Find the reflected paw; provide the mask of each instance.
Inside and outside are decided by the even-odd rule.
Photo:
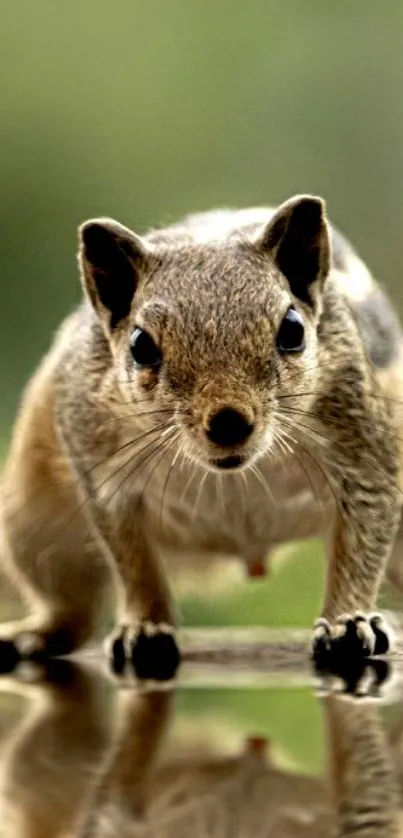
[[[392,633],[382,616],[378,614],[366,615],[358,611],[355,615],[344,615],[338,618],[334,624],[330,624],[325,618],[321,618],[316,621],[314,628],[314,634],[311,649],[311,656],[316,664],[332,667],[332,662],[346,659],[352,661],[373,656],[386,654],[392,647]]]
[[[138,678],[142,679],[167,680],[173,678],[180,664],[180,652],[176,641],[174,628],[166,623],[153,623],[149,621],[140,622],[137,626],[125,625],[119,626],[108,639],[108,654],[115,674],[121,674],[125,669],[127,661],[130,661]]]
[[[21,656],[14,642],[8,639],[0,639],[0,674],[8,674],[14,671],[21,660]]]
[[[385,689],[392,679],[393,671],[389,662],[383,659],[371,658],[357,658],[355,661],[345,658],[332,661],[331,668],[324,669],[316,665],[316,673],[319,678],[318,693],[322,697],[332,694],[351,696],[358,698],[378,698],[383,696]]]
[[[10,636],[0,637],[0,674],[9,673],[13,672],[22,662],[36,662],[45,661],[53,655],[60,655],[60,639],[63,639],[61,633],[57,631],[51,632],[23,628],[21,631],[15,630],[10,633]]]
[[[8,633],[6,628],[5,635],[0,638],[0,674],[12,673],[22,661],[41,659],[45,654],[45,643],[43,635],[39,632],[24,629],[20,631],[16,628]]]

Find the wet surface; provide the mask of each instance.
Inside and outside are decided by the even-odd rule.
[[[89,657],[78,663],[55,661],[48,667],[25,663],[14,674],[0,677],[0,835],[21,838],[144,836],[148,838],[272,838],[347,836],[354,838],[403,835],[403,669],[399,660],[390,667],[382,660],[349,670],[345,677],[313,676],[308,667],[290,663],[283,670],[229,663],[186,661],[175,684],[142,683],[129,674],[119,680],[111,676],[97,659]]]

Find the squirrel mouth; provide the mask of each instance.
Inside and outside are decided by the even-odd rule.
[[[232,455],[227,457],[213,460],[210,461],[216,468],[225,470],[232,469],[236,469],[241,467],[245,463],[245,458],[240,455]]]

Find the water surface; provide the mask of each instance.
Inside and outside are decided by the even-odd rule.
[[[186,664],[176,685],[143,684],[130,677],[116,681],[97,664],[60,661],[45,669],[28,666],[0,679],[1,836],[13,838],[78,838],[142,836],[151,838],[316,838],[334,835],[355,838],[387,838],[403,834],[400,801],[403,790],[403,709],[398,669],[382,684],[387,673],[384,665],[363,670],[346,687],[356,696],[345,694],[346,684],[339,679],[315,680],[308,670],[271,674],[244,667]]]

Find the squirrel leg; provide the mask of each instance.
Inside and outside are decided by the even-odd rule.
[[[166,575],[154,548],[141,528],[126,521],[121,522],[113,548],[113,552],[121,583],[122,600],[121,617],[118,625],[106,641],[106,648],[114,669],[118,673],[124,670],[126,660],[131,660],[138,677],[168,679],[174,675],[179,664],[180,656],[175,637],[175,622],[174,609]]]
[[[329,567],[325,601],[321,618],[315,623],[312,651],[313,659],[325,665],[340,658],[349,658],[353,659],[386,653],[392,646],[392,633],[382,616],[372,613],[382,579],[387,556],[373,533],[369,537],[374,550],[359,550],[359,545],[343,519],[339,515],[336,523],[333,541],[328,552]],[[375,553],[378,544],[379,554]]]
[[[386,573],[388,581],[394,585],[399,590],[400,594],[403,594],[403,520],[401,520],[399,530],[389,559]]]
[[[391,634],[383,618],[372,613],[394,541],[400,516],[401,496],[398,487],[398,459],[393,449],[393,439],[389,428],[385,426],[383,437],[376,440],[377,446],[376,451],[367,445],[362,453],[356,450],[351,460],[344,463],[339,486],[336,518],[328,551],[328,572],[325,601],[321,617],[315,625],[312,652],[313,659],[325,663],[333,658],[347,658],[352,659],[386,653],[391,645]],[[384,440],[384,450],[380,447]]]
[[[100,544],[83,514],[80,502],[71,486],[48,480],[45,485],[37,483],[28,487],[20,485],[18,493],[6,485],[2,500],[1,529],[2,533],[1,558],[3,566],[19,593],[29,604],[31,613],[27,618],[6,624],[0,624],[0,671],[14,657],[35,657],[67,654],[79,647],[91,637],[102,617],[105,594],[111,575]]]
[[[378,533],[369,525],[361,534],[338,513],[332,541],[328,554],[329,563],[326,596],[321,618],[315,624],[312,648],[312,656],[317,663],[324,666],[331,665],[341,658],[356,659],[385,653],[390,650],[392,643],[392,633],[382,616],[372,613],[382,579],[388,553],[382,534],[379,530],[380,525],[378,521]]]

